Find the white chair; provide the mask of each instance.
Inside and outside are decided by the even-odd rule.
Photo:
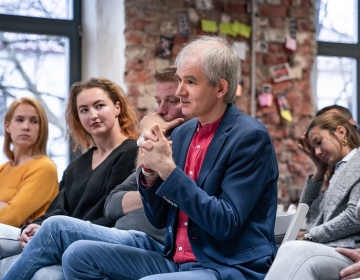
[[[295,240],[300,229],[305,219],[307,213],[309,209],[308,205],[304,203],[299,203],[295,213],[277,212],[274,233],[275,231],[276,244],[279,245],[291,240]]]

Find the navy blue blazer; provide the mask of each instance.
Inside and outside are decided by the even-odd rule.
[[[275,256],[276,250],[274,231],[277,203],[277,186],[278,170],[276,158],[271,138],[267,130],[261,123],[238,110],[235,105],[231,104],[227,108],[207,152],[196,183],[183,172],[189,145],[197,128],[198,120],[194,119],[189,121],[175,129],[171,136],[173,143],[173,157],[177,166],[165,182],[158,178],[151,187],[145,189],[139,179],[139,188],[143,201],[145,211],[151,223],[158,228],[166,227],[164,256],[171,259],[175,250],[174,246],[179,208],[189,216],[188,233],[191,246],[199,263],[206,267],[212,268],[218,271],[223,279],[235,280],[244,279],[263,279]]]

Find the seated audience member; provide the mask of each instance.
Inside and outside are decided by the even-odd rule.
[[[108,80],[93,78],[85,82],[76,83],[72,85],[66,112],[66,117],[68,128],[68,135],[73,142],[74,150],[89,149],[85,153],[72,161],[64,172],[60,185],[60,191],[43,216],[36,219],[22,231],[18,242],[7,240],[7,246],[13,246],[15,252],[20,253],[22,247],[24,248],[47,218],[58,215],[64,215],[88,221],[92,223],[109,227],[114,226],[115,222],[108,219],[104,216],[103,210],[106,197],[116,185],[123,182],[133,171],[138,149],[135,140],[138,136],[136,120],[132,110],[126,102],[122,89],[117,85]],[[17,256],[0,260],[1,270],[6,269],[6,262],[12,262]]]
[[[307,154],[314,164],[316,169],[316,171],[312,178],[324,178],[323,185],[323,189],[328,187],[332,174],[333,176],[334,166],[329,165],[320,158],[316,157],[314,153],[304,153]],[[299,202],[302,203],[311,204],[312,207],[310,209],[307,216],[307,229],[312,228],[317,217],[319,213],[319,206],[323,198],[324,191],[322,190],[315,200],[311,197],[301,196]],[[353,118],[351,112],[346,108],[339,105],[331,105],[320,109],[322,110],[317,111],[316,116],[321,115],[325,113],[335,113],[339,114],[343,116],[356,128],[356,122]],[[305,131],[302,137],[302,142],[306,141]],[[304,152],[304,146],[299,143],[299,148]],[[298,235],[302,238],[305,232],[303,231]]]
[[[317,243],[305,241],[290,241],[281,246],[277,254],[275,261],[271,267],[265,279],[266,280],[276,280],[280,279],[289,280],[333,280],[360,279],[360,248],[354,249],[336,247],[336,248]],[[357,216],[360,217],[360,200],[357,206]]]
[[[5,136],[3,150],[9,160],[10,161],[0,166],[0,244],[2,244],[4,238],[13,238],[19,234],[21,226],[36,219],[45,213],[50,204],[58,193],[58,182],[56,166],[46,155],[46,147],[48,136],[48,120],[44,109],[38,101],[31,98],[24,97],[13,102],[5,114],[4,123]],[[5,253],[0,245],[0,259]]]
[[[360,239],[360,224],[355,214],[355,207],[360,198],[358,189],[360,186],[359,181],[360,175],[357,171],[360,166],[360,151],[357,149],[360,145],[360,136],[346,118],[336,113],[327,113],[319,116],[314,119],[308,128],[304,142],[304,152],[311,157],[320,159],[323,164],[318,166],[315,175],[310,175],[301,195],[301,201],[306,202],[311,209],[312,203],[321,193],[321,190],[327,165],[334,166],[335,172],[325,193],[319,208],[319,213],[313,226],[305,236],[315,242],[322,243],[332,246],[342,246],[352,248],[358,247],[356,239]]]
[[[354,127],[350,125],[347,119],[338,114],[330,113],[318,116],[310,125],[307,132],[308,143],[306,147],[308,153],[314,153],[328,163],[335,166],[335,172],[325,193],[320,208],[320,213],[315,224],[303,238],[309,242],[298,241],[288,242],[281,246],[274,263],[269,272],[266,279],[313,279],[339,279],[339,271],[352,263],[359,260],[360,253],[359,249],[352,250],[348,248],[360,248],[360,222],[356,215],[356,206],[359,200],[360,176],[359,172],[360,166],[360,152],[358,148],[360,144],[360,138]],[[303,191],[307,197],[316,198],[320,191],[321,181],[308,183]],[[359,267],[358,263],[343,271],[341,278],[354,268]],[[315,243],[322,243],[334,247],[344,247],[349,249],[337,249]],[[339,255],[336,251],[346,256]]]
[[[224,38],[203,36],[184,47],[180,52],[176,60],[179,83],[176,95],[180,97],[183,115],[196,118],[176,128],[171,135],[171,142],[167,141],[159,125],[154,126],[144,133],[145,141],[140,142],[142,166],[139,170],[139,187],[146,214],[152,224],[159,228],[166,227],[164,249],[159,251],[148,244],[141,243],[141,238],[135,237],[128,243],[111,244],[110,242],[78,241],[71,244],[66,250],[62,258],[64,274],[67,279],[225,279],[233,280],[246,279],[263,279],[273,260],[276,251],[274,228],[277,204],[277,184],[278,172],[276,158],[269,133],[261,123],[239,111],[233,103],[239,78],[240,67],[237,55]],[[10,274],[3,279],[8,279],[18,274]]]
[[[116,221],[115,227],[119,229],[129,230],[129,234],[141,235],[144,241],[147,239],[154,239],[159,242],[158,246],[161,251],[164,240],[164,229],[157,229],[150,224],[146,217],[137,187],[136,174],[133,173],[121,184],[115,187],[107,198],[105,204],[104,210],[105,216],[111,220]],[[158,104],[158,112],[145,117],[140,123],[141,129],[147,129],[155,123],[159,123],[164,129],[169,130],[183,121],[183,116],[181,112],[181,107],[180,100],[175,94],[178,84],[178,80],[176,74],[176,67],[168,67],[163,70],[155,73],[154,78],[156,82],[155,93],[155,98]],[[61,226],[68,225],[72,228],[77,226],[79,234],[75,238],[95,240],[94,232],[97,232],[96,240],[104,241],[117,240],[116,238],[122,238],[121,231],[110,231],[106,228],[97,226],[80,220],[61,217],[56,217],[48,220],[53,224],[60,221]],[[38,270],[32,279],[49,279],[56,280],[65,279],[62,271],[61,264],[44,267]],[[0,275],[3,275],[8,268],[19,256],[15,256],[4,267],[0,267]],[[48,231],[38,231],[32,242],[36,242],[37,238],[43,239],[42,234],[48,235]],[[26,261],[25,252],[19,259],[23,259]],[[105,231],[102,236],[101,229]],[[114,237],[113,233],[119,237]],[[60,253],[59,258],[62,258]]]

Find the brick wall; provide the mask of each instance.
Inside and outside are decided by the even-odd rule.
[[[280,175],[278,184],[279,192],[279,199],[285,204],[297,200],[305,181],[305,177],[313,170],[313,166],[306,156],[299,151],[297,146],[299,138],[310,122],[314,114],[314,109],[310,83],[311,70],[316,51],[314,23],[314,0],[257,0],[256,31],[253,35],[257,41],[262,40],[268,44],[268,53],[256,53],[256,93],[261,94],[263,82],[271,84],[274,98],[273,106],[267,107],[261,107],[256,103],[256,118],[262,121],[267,127],[273,139],[279,165]],[[196,9],[195,0],[125,0],[126,27],[125,31],[126,45],[126,64],[125,81],[127,85],[129,98],[138,110],[139,117],[155,109],[155,103],[152,96],[154,85],[151,77],[155,70],[173,64],[174,59],[184,43],[203,33],[200,24],[201,19],[213,20],[220,22],[224,14],[230,17],[231,22],[237,21],[251,26],[250,1],[242,0],[212,1],[213,9],[206,11]],[[236,105],[246,113],[250,114],[251,87],[251,38],[246,38],[239,35],[233,39],[247,43],[246,58],[241,64],[243,81],[244,82],[242,96],[237,97]],[[271,74],[270,67],[282,63],[290,63],[292,79],[274,84]],[[170,58],[166,59],[160,58],[158,54],[158,46],[161,35],[171,32],[174,27],[173,38],[174,44]],[[293,118],[292,122],[285,121],[279,114],[279,109],[275,101],[278,94],[285,94],[288,100]],[[292,51],[285,47],[285,36],[289,34],[291,20],[295,21],[296,31],[297,51]],[[187,38],[180,35],[178,31],[177,14],[184,13],[188,15],[190,33]]]

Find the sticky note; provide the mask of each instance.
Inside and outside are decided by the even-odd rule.
[[[233,45],[233,47],[238,56],[239,56],[240,60],[245,60],[246,58],[246,43],[244,42],[234,42]]]
[[[215,32],[213,33],[217,32],[217,23],[216,21],[206,20],[201,20],[201,26],[203,31],[206,32]]]
[[[250,26],[240,23],[237,21],[235,21],[233,25],[234,30],[240,35],[246,38],[248,38],[250,37],[252,28]]]
[[[297,46],[296,39],[295,39],[291,37],[287,36],[286,39],[286,48],[291,50],[296,51]]]
[[[291,113],[289,110],[284,110],[280,111],[280,113],[281,117],[290,122],[293,120]]]
[[[219,30],[220,34],[224,34],[234,36],[235,38],[236,34],[235,30],[233,30],[233,24],[229,23],[220,23],[219,26]]]

